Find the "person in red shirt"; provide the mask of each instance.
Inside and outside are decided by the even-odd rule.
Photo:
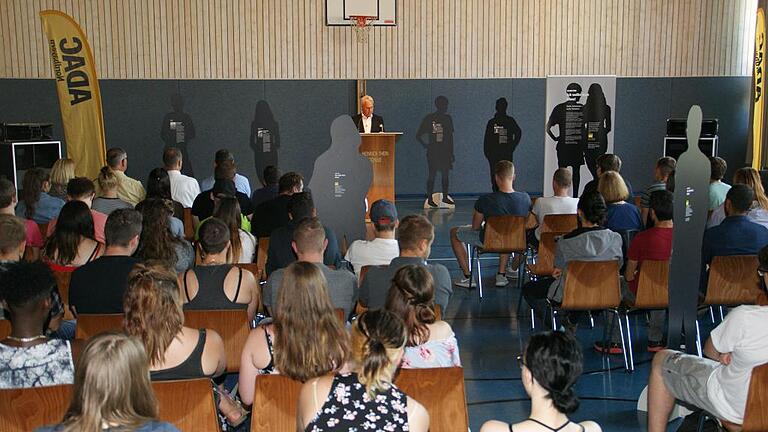
[[[637,291],[639,271],[644,260],[666,261],[670,259],[671,255],[673,235],[673,194],[665,190],[652,192],[650,196],[650,209],[649,216],[653,222],[652,227],[637,234],[633,239],[627,251],[627,263],[624,275],[630,292],[623,293],[625,299],[633,302]],[[665,310],[653,310],[649,312],[648,344],[646,349],[650,352],[657,352],[665,348],[663,328],[666,312]],[[622,354],[620,344],[616,343],[621,335],[614,331],[611,345],[608,349],[611,354]],[[596,342],[594,348],[599,352],[605,350],[601,342]]]

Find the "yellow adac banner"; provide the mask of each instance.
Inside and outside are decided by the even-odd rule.
[[[95,178],[105,162],[105,136],[99,85],[92,53],[84,33],[78,24],[69,16],[59,11],[47,10],[40,12],[45,33],[58,94],[67,148],[67,156],[75,161],[75,175]]]
[[[753,96],[752,141],[752,168],[759,170],[762,168],[762,156],[765,101],[766,96],[765,91],[764,62],[766,58],[766,34],[765,17],[763,8],[759,7],[757,11],[755,35],[755,42],[753,84],[754,92]]]

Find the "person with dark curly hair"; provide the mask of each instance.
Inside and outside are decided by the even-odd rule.
[[[575,412],[581,404],[573,388],[583,369],[583,358],[578,342],[571,336],[563,332],[543,332],[532,336],[528,342],[523,355],[517,358],[521,371],[522,383],[531,400],[531,414],[526,420],[513,424],[492,420],[485,423],[479,432],[539,432],[543,431],[568,432],[601,432],[601,428],[597,423],[590,421],[575,423],[568,418],[568,414]]]

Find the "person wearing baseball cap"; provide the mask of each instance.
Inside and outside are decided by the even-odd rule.
[[[399,256],[398,242],[395,238],[395,230],[399,224],[396,206],[390,201],[383,199],[373,202],[369,214],[374,227],[375,237],[372,241],[362,240],[355,240],[348,249],[345,258],[353,267],[358,278],[362,267],[368,265],[388,265],[395,257]]]

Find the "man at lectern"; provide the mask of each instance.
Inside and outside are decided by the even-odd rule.
[[[384,131],[383,118],[373,113],[374,109],[374,100],[370,95],[366,95],[361,98],[361,113],[353,116],[353,120],[360,133],[382,132]]]

